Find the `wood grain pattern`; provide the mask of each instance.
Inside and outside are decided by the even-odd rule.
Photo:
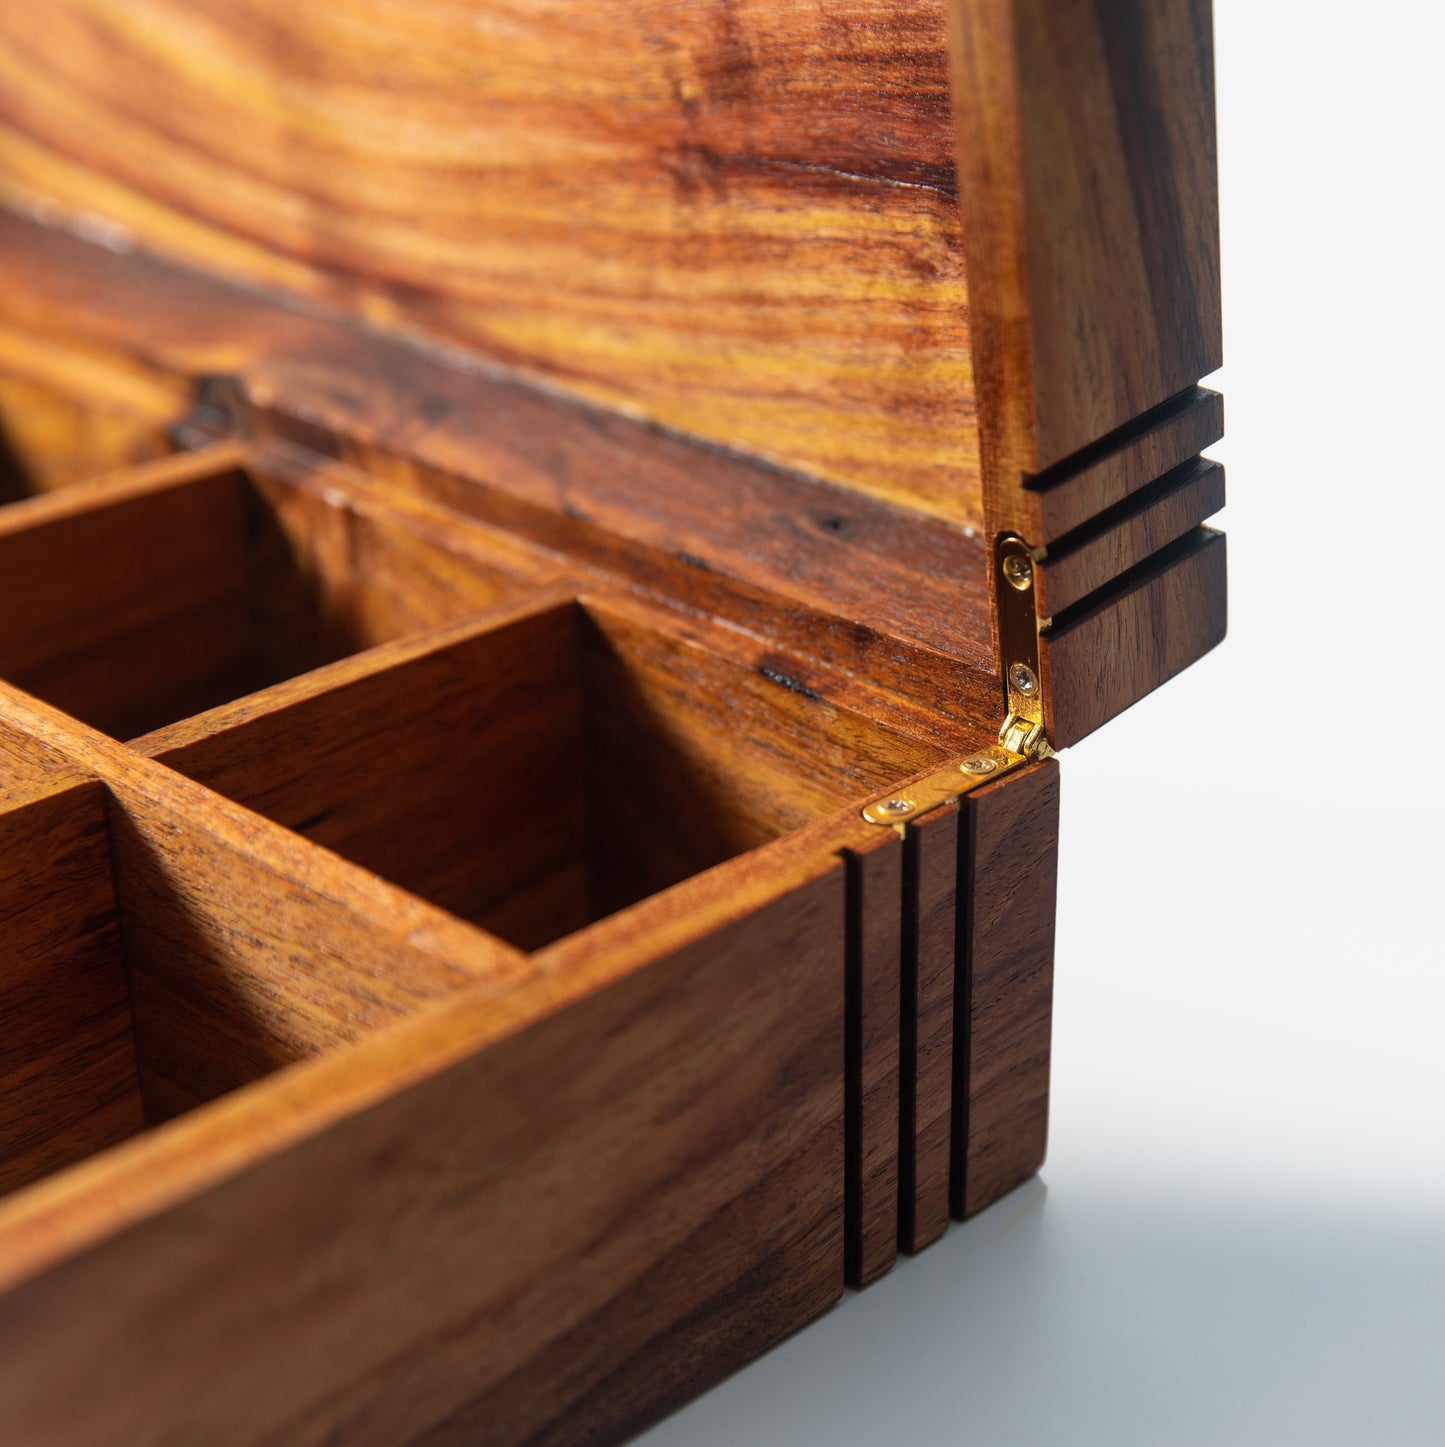
[[[29,506],[0,515],[0,675],[115,733],[139,732],[168,716],[183,716],[237,687],[246,692],[252,684],[243,599],[249,579],[244,484],[238,473],[228,472],[185,485],[125,495],[109,506],[78,509],[63,494],[55,496],[56,508]]]
[[[963,803],[968,898],[960,942],[955,1041],[951,1207],[957,1217],[974,1215],[1034,1173],[1043,1162],[1047,1139],[1060,769],[1050,760],[967,796]]]
[[[0,1136],[1,1179],[13,1188],[300,1059],[308,1058],[475,981],[475,975],[396,941],[381,940],[340,905],[263,866],[252,851],[225,844],[196,822],[196,794],[184,814],[131,791],[109,794],[96,783],[61,788],[0,814],[0,903],[5,906],[7,960],[2,983],[8,1021]]]
[[[967,0],[954,6],[954,86],[987,527],[1037,539],[1026,481],[1195,384],[1221,362],[1217,191],[1210,0]]]
[[[341,666],[137,742],[179,771],[461,917],[482,922],[530,947],[578,928],[590,917],[584,845],[586,831],[583,714],[577,678],[578,616],[572,602],[553,599],[549,607],[505,611],[485,622]]]
[[[663,629],[665,615],[622,605],[578,607],[569,597],[545,596],[409,644],[381,650],[137,741],[137,748],[421,896],[530,949],[828,814],[936,757],[935,751],[808,692],[722,660]]]
[[[751,669],[720,658],[707,646],[714,630],[693,629],[692,638],[677,637],[663,614],[588,598],[582,653],[590,839],[597,912],[628,903],[869,796],[937,760],[938,751],[800,681],[792,661],[780,656]]]
[[[0,1297],[0,1438],[79,1447],[108,1437],[147,1447],[182,1439],[229,1447],[345,1441],[363,1447],[407,1443],[620,1441],[834,1301],[842,1285],[842,869],[803,874],[763,909],[715,915],[711,929],[658,953],[655,934],[617,942],[503,1008],[469,997],[358,1052],[353,1065],[321,1061],[287,1112],[269,1108],[269,1149],[213,1192],[180,1187],[208,1133],[255,1139],[257,1097],[243,1095],[148,1138],[129,1158],[162,1196],[159,1210],[89,1252],[68,1251]],[[70,1211],[43,1215],[28,1200],[0,1217],[0,1239],[36,1233],[37,1264],[64,1231],[80,1231],[119,1167],[93,1164]]]
[[[840,670],[863,676],[962,721],[996,714],[998,698],[988,623],[987,567],[982,539],[975,532],[646,427],[633,419],[578,405],[353,325],[259,300],[253,293],[131,253],[117,254],[0,212],[0,258],[15,284],[0,291],[0,317],[72,345],[127,357],[138,351],[190,377],[223,371],[247,377],[248,421],[262,439],[340,453],[400,495],[420,496],[612,575],[610,580],[688,602]]]
[[[209,834],[195,819],[126,793],[111,808],[114,871],[137,1046],[140,1086],[148,1123],[164,1121],[295,1062],[349,1042],[471,982],[467,970],[377,934],[348,911]]]
[[[959,876],[959,806],[950,804],[907,826],[904,889],[905,904],[901,1003],[902,1027],[900,1090],[900,1178],[899,1244],[905,1251],[916,1252],[942,1235],[948,1225],[953,1084],[955,964]]]
[[[0,675],[120,738],[142,733],[427,622],[464,613],[493,600],[510,582],[495,568],[462,566],[437,545],[414,537],[389,542],[399,520],[341,506],[334,491],[257,481],[234,466],[199,469],[176,461],[86,489],[76,488],[0,515]]]
[[[982,540],[975,529],[954,527],[813,481],[637,428],[630,420],[563,406],[535,390],[435,369],[415,377],[406,355],[387,354],[359,385],[356,371],[313,356],[301,367],[282,355],[259,364],[247,425],[258,439],[294,439],[344,458],[374,478],[515,533],[668,598],[682,598],[849,672],[858,673],[959,716],[996,702],[977,676],[993,667],[987,635],[987,571]],[[284,397],[309,396],[299,425]]]
[[[430,960],[416,967],[424,975],[489,982],[499,989],[523,967],[523,956],[498,941],[471,930],[438,909],[312,847],[288,831],[63,714],[47,704],[0,682],[0,731],[23,732],[62,759],[68,771],[103,780],[109,792],[113,832],[130,831],[137,849],[152,851],[154,868],[164,874],[167,858],[197,897],[196,908],[202,918],[210,908],[241,911],[241,919],[269,898],[275,907],[268,926],[251,936],[239,928],[229,940],[221,929],[217,943],[237,949],[242,960],[252,947],[275,964],[283,977],[288,968],[304,968],[307,959],[332,960],[328,937],[376,937],[377,984],[367,981],[369,966],[358,977],[375,996],[371,1003],[386,1018],[389,1000],[404,1014],[407,1000],[419,997],[406,978],[413,949],[426,952]],[[394,934],[407,943],[400,957],[403,976],[393,993],[385,984],[385,943]],[[292,948],[267,956],[266,941],[292,936]],[[349,990],[345,963],[337,971],[340,998]],[[456,975],[458,956],[466,959],[466,977]],[[230,897],[240,888],[251,893],[239,902]],[[237,859],[246,865],[238,875],[231,866]]]
[[[861,0],[819,8],[762,0],[680,7],[665,0],[602,3],[444,0],[421,10],[350,1],[306,8],[271,0],[149,0],[145,7],[11,0],[0,20],[0,171],[13,191],[113,222],[158,251],[336,303],[371,320],[462,345],[576,394],[944,518],[981,522],[944,4]]]
[[[1059,615],[1189,532],[1225,506],[1225,470],[1217,463],[1200,458],[1179,467],[1100,518],[1087,531],[1064,538],[1034,570],[1041,616]]]
[[[3,962],[0,966],[0,1016],[5,1022],[0,1047],[0,1195],[133,1136],[144,1124],[125,968],[117,926],[103,788],[92,783],[69,787],[0,814],[0,917],[4,922]]]
[[[1069,747],[1222,642],[1228,621],[1225,537],[1207,528],[1199,528],[1086,602],[1080,616],[1063,615],[1041,639],[1041,665],[1046,691],[1050,741],[1058,748]]]
[[[368,225],[353,231],[358,136],[374,128],[373,102],[415,104],[412,162],[436,140],[435,109],[456,96],[423,59],[455,26],[456,17],[289,16],[267,0],[238,13],[159,0],[121,23],[105,8],[66,0],[54,23],[74,47],[25,65],[0,126],[19,191],[50,183],[62,200],[89,195],[88,214],[130,205],[139,236],[253,280],[263,251],[278,282],[365,319],[372,331],[278,306],[125,253],[134,237],[89,226],[110,251],[55,231],[16,243],[19,284],[8,315],[98,356],[113,344],[127,364],[244,373],[248,395],[314,436],[346,436],[345,452],[406,486],[673,598],[685,598],[823,661],[965,718],[997,711],[979,508],[950,509],[909,482],[908,439],[928,435],[908,406],[881,397],[865,367],[829,375],[830,396],[846,410],[878,406],[909,428],[873,458],[898,486],[841,477],[793,448],[749,359],[710,339],[745,412],[706,437],[795,469],[781,472],[648,431],[618,411],[671,422],[639,395],[606,394],[612,412],[588,412],[464,365],[477,357],[375,336],[374,324],[437,341],[422,313],[462,319],[446,257],[415,273],[417,235],[464,217],[467,247],[515,247],[520,216],[540,227],[526,264],[544,265],[551,203],[569,193],[536,154],[480,149],[467,162],[508,172],[493,189],[450,191],[456,211],[409,202],[397,231],[374,224],[403,184],[389,150],[365,149]],[[1145,458],[1169,452],[1199,423],[1184,404],[1219,353],[1216,229],[1208,0],[1113,8],[1076,0],[959,0],[953,86],[959,161],[903,178],[942,114],[941,14],[916,10],[875,28],[877,0],[839,19],[754,0],[730,9],[735,58],[752,81],[783,57],[822,67],[829,79],[714,109],[699,91],[713,158],[760,157],[758,137],[842,143],[841,113],[859,105],[874,119],[903,105],[919,128],[868,131],[858,170],[808,162],[785,189],[802,238],[834,237],[809,200],[814,183],[847,191],[850,222],[883,214],[851,191],[886,174],[888,194],[960,181],[971,286],[969,312],[989,461],[982,520],[1036,538],[1045,498],[1076,510],[1085,496],[1135,486]],[[502,6],[488,55],[526,57],[505,86],[491,69],[473,77],[465,100],[512,123],[540,106],[552,120],[526,129],[527,142],[577,136],[576,78],[565,55],[539,91],[533,29],[571,10],[521,16]],[[146,107],[195,92],[219,185],[198,189],[194,169],[141,166],[145,147],[188,151],[172,126],[145,128]],[[265,145],[242,154],[216,114],[232,107],[268,115],[303,97],[316,103],[279,173]],[[638,59],[637,35],[664,18],[647,6],[614,25],[592,74],[612,84],[616,55],[629,54],[628,83],[607,102],[629,117],[667,45]],[[628,342],[608,373],[625,391],[635,365],[666,391],[676,380],[647,347],[666,300],[628,283]],[[564,287],[557,312],[508,277],[504,301],[589,376]],[[750,276],[756,263],[794,295],[802,274],[734,234],[707,255],[707,275]],[[264,248],[239,241],[235,186],[258,182],[291,205]],[[383,98],[354,64],[390,25],[422,32]],[[327,185],[329,229],[294,247],[297,193]],[[575,209],[567,226],[608,260],[607,287],[626,275],[627,243],[608,253]],[[202,86],[215,64],[277,81],[277,90]],[[630,161],[585,191],[604,209],[638,180]],[[676,55],[701,55],[699,19],[668,9]],[[1119,435],[1162,406],[1167,440],[1118,448]],[[122,96],[141,112],[124,112],[124,155],[107,130],[79,119],[119,108]],[[791,407],[813,383],[792,354],[766,376],[786,379]],[[807,307],[773,310],[808,317],[803,355],[821,357],[829,331]],[[684,288],[689,307],[726,312],[693,265]],[[88,254],[59,290],[42,277],[69,246]],[[805,453],[843,438],[846,430],[814,416]],[[318,181],[311,124],[326,113],[329,164]],[[968,494],[974,472],[953,446],[948,484]],[[380,251],[392,256],[390,301],[372,292]],[[619,137],[589,114],[587,135],[607,150]],[[1090,688],[1091,678],[1063,678],[1061,655],[1052,673],[1066,694]],[[690,209],[672,243],[707,231]],[[710,406],[708,384],[691,379],[687,405]],[[152,86],[126,85],[129,65],[153,68]],[[864,350],[887,351],[888,329],[870,328]],[[328,271],[345,234],[353,269]],[[709,324],[692,321],[677,333],[702,346]],[[926,356],[929,332],[913,328],[908,355]],[[798,338],[770,314],[770,336],[791,347]],[[754,421],[782,443],[772,451],[748,430]],[[597,41],[590,16],[566,37]],[[739,190],[727,193],[751,217],[760,209]],[[1055,470],[1073,467],[1084,481],[1067,488]],[[491,210],[487,226],[469,209],[479,196]],[[328,55],[320,71],[295,57]],[[531,376],[528,355],[504,353]]]
[[[25,791],[41,780],[68,770],[69,766],[64,755],[40,740],[35,739],[22,729],[12,726],[0,716],[0,802],[20,791]]]
[[[847,1271],[850,1284],[861,1287],[886,1272],[896,1261],[899,1235],[900,1049],[904,845],[893,830],[877,830],[850,847],[847,854],[849,877],[848,1042]]]
[[[1030,479],[1026,485],[1029,525],[1023,535],[1036,545],[1050,545],[1072,531],[1092,523],[1097,516],[1191,459],[1221,438],[1224,431],[1223,397],[1211,389],[1194,387],[1104,439]]]
[[[42,337],[0,325],[0,503],[11,502],[102,473],[162,456],[172,450],[166,428],[186,407],[186,388],[178,378],[166,377],[145,366],[54,345]]]
[[[0,593],[0,1015],[17,1023],[0,1057],[0,1263],[0,1442],[230,1447],[619,1441],[826,1307],[1038,1168],[1046,1130],[1058,769],[1031,767],[893,834],[863,825],[859,804],[995,733],[1001,704],[985,562],[990,530],[1012,526],[1040,546],[1044,689],[1055,744],[1069,743],[1207,648],[1223,631],[1223,542],[1197,525],[1221,500],[1219,469],[1197,459],[1219,403],[1194,385],[1219,353],[1208,0],[854,0],[819,8],[765,0],[281,5],[280,0],[15,0],[0,16],[0,196],[29,214],[0,216],[0,498]],[[87,483],[77,473],[163,438],[189,446],[229,430],[219,448]]]

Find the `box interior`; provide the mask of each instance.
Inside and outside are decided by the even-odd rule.
[[[231,464],[176,473],[135,472],[41,499],[42,485],[0,512],[0,677],[211,789],[188,817],[84,781],[43,743],[15,735],[12,802],[0,808],[0,1009],[10,1026],[0,1057],[0,1193],[11,1192],[287,1067],[336,1048],[470,983],[466,969],[374,927],[218,842],[205,820],[204,798],[221,794],[494,937],[530,952],[885,790],[938,761],[945,749],[821,695],[796,678],[786,656],[720,644],[716,625],[659,604],[596,590],[590,578],[545,588],[513,557],[427,530],[361,488]]]
[[[337,681],[268,709],[263,696],[246,718],[195,721],[180,744],[164,729],[136,745],[168,765],[524,949],[534,949],[881,789],[934,761],[940,751],[644,622],[628,611],[593,599],[530,611],[497,626],[486,625],[386,669]]]
[[[218,848],[187,819],[125,805],[97,782],[85,782],[37,798],[0,814],[0,1019],[0,1195],[15,1190],[282,1068],[349,1041],[466,982],[463,977],[402,949],[373,970],[357,923],[338,914],[331,923],[335,949],[356,963],[347,969],[323,950],[301,953],[276,919],[284,901],[266,895],[259,872],[243,858]]]
[[[466,560],[340,499],[337,494],[230,470],[124,496],[89,507],[0,527],[0,676],[118,739],[130,738],[395,637],[484,607],[516,585],[503,571]]]

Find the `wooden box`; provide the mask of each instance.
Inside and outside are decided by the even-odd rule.
[[[1196,385],[1221,359],[1208,0],[855,0],[812,8],[765,0],[428,0],[412,7],[357,0],[9,0],[0,13],[0,998],[0,1439],[7,1447],[619,1441],[1030,1176],[1045,1152],[1059,766],[1052,759],[1214,645],[1224,633],[1224,541],[1201,524],[1222,505],[1219,396]]]

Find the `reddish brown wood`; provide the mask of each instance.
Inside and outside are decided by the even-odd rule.
[[[618,1441],[738,1365],[834,1301],[842,1286],[842,869],[835,866],[657,956],[657,939],[631,934],[632,968],[621,966],[615,941],[590,961],[612,984],[588,991],[574,967],[561,990],[535,985],[507,1007],[474,996],[343,1059],[322,1060],[284,1110],[280,1088],[269,1095],[266,1150],[256,1151],[254,1094],[143,1139],[110,1171],[88,1166],[64,1210],[44,1212],[33,1194],[0,1207],[0,1238],[31,1242],[31,1267],[17,1284],[12,1251],[0,1313],[0,1439],[82,1447],[110,1437],[143,1447],[179,1439],[235,1447],[270,1441],[467,1442]],[[57,1245],[116,1215],[114,1170],[125,1164],[154,1205],[129,1231],[55,1260]],[[220,1193],[196,1189],[218,1136],[253,1152]]]
[[[1223,628],[1223,541],[1197,524],[1222,502],[1219,470],[1198,455],[1219,429],[1218,399],[1194,385],[1219,355],[1208,0],[862,0],[839,7],[441,1],[424,7],[18,0],[0,15],[0,195],[30,214],[0,216],[0,501],[0,585],[0,1189],[0,1442],[222,1447],[615,1441],[708,1384],[946,1229],[1038,1168],[1046,1133],[1057,767],[1029,767],[895,832],[862,821],[861,804],[996,737],[1002,703],[985,565],[996,528],[1016,528],[1036,549],[1045,708],[1055,744],[1078,738],[1218,640]],[[206,443],[205,452],[85,481],[86,468]],[[945,12],[958,35],[950,107]]]
[[[113,254],[0,213],[0,259],[15,285],[0,292],[0,319],[124,358],[139,351],[186,375],[227,367],[250,377],[250,423],[259,434],[343,454],[400,493],[420,495],[607,572],[615,583],[647,588],[781,641],[789,650],[870,679],[961,721],[993,716],[997,703],[988,621],[987,567],[981,537],[956,526],[644,427],[632,419],[572,404],[514,381],[454,365],[453,358],[321,316],[258,303],[253,293],[134,254]]]
[[[806,824],[921,767],[935,751],[824,700],[722,660],[661,628],[665,618],[624,606],[578,605],[554,598],[495,612],[414,646],[395,647],[140,740],[137,748],[457,914],[530,949]]]
[[[951,1205],[956,1216],[971,1216],[1032,1175],[1043,1162],[1047,1138],[1059,793],[1059,768],[1048,760],[1016,776],[971,793],[962,801],[969,890],[962,928],[957,1004]]]
[[[166,428],[186,407],[186,388],[183,380],[162,374],[142,362],[129,362],[53,345],[37,334],[0,325],[0,503],[9,503],[106,472],[161,456],[172,450]]]
[[[341,305],[384,325],[418,331],[616,408],[959,522],[981,522],[944,0],[865,0],[818,8],[771,0],[680,7],[669,0],[595,0],[539,6],[526,0],[383,7],[352,0],[302,7],[280,0],[154,0],[142,9],[60,0],[9,0],[0,19],[0,140],[10,192],[118,223],[147,246],[199,265]]]
[[[111,832],[118,904],[147,1121],[153,1124],[210,1101],[292,1063],[335,1049],[471,983],[467,969],[376,933],[369,925],[306,884],[269,868],[253,854],[209,833],[195,812],[179,813],[126,790],[111,805]]]
[[[1223,399],[1219,393],[1196,386],[1102,440],[1028,480],[1028,525],[1024,534],[1034,545],[1050,545],[1067,534],[1091,524],[1097,516],[1193,458],[1224,435]]]
[[[577,678],[578,616],[572,602],[552,597],[547,604],[507,607],[415,646],[401,645],[139,740],[136,746],[189,776],[463,918],[486,921],[493,931],[527,946],[577,929],[591,917],[585,849],[587,765],[583,756],[583,722]]]
[[[987,528],[1040,540],[1027,481],[1193,386],[1221,362],[1217,194],[1210,0],[962,0],[955,5],[954,100],[957,119]]]
[[[887,1271],[896,1260],[899,1236],[900,1011],[904,845],[894,830],[876,829],[849,849],[848,1124],[848,1274],[851,1285],[863,1286]]]
[[[1224,637],[1227,619],[1225,536],[1206,528],[1199,528],[1086,602],[1079,616],[1063,615],[1041,639],[1042,669],[1048,703],[1049,737],[1058,749],[1072,745],[1217,645]]]
[[[1225,505],[1225,471],[1219,464],[1198,458],[1183,465],[1097,520],[1088,530],[1063,538],[1034,570],[1039,609],[1044,618],[1061,614],[1185,535]]]
[[[64,755],[22,730],[9,725],[0,716],[0,801],[25,791],[41,780],[67,770],[68,766]]]
[[[900,1202],[899,1243],[905,1251],[918,1251],[942,1235],[948,1224],[958,877],[959,808],[955,804],[938,809],[908,827],[905,871],[900,1112]]]
[[[144,1125],[127,985],[112,888],[103,787],[92,783],[62,789],[0,815],[0,917],[4,922],[4,951],[0,971],[0,1017],[5,1021],[0,1053],[0,1195],[128,1138]]]
[[[139,734],[388,638],[472,610],[521,585],[498,568],[455,557],[439,544],[405,533],[401,517],[340,505],[338,494],[319,487],[259,482],[225,458],[178,459],[91,487],[76,487],[0,515],[0,675],[120,738]]]

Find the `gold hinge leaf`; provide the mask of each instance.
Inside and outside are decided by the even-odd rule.
[[[1018,768],[1054,754],[1044,731],[1043,684],[1039,668],[1039,612],[1033,566],[1040,557],[1015,532],[1002,532],[994,546],[994,592],[998,602],[998,645],[1004,667],[1005,712],[997,743],[873,802],[863,810],[867,822],[894,826],[901,832],[906,823]]]
[[[994,580],[1006,713],[999,735],[1001,746],[1034,759],[1052,755],[1045,731],[1041,654],[1035,570],[1038,555],[1017,534],[1001,534],[994,547]]]
[[[1046,736],[1040,663],[1040,626],[1037,614],[1034,567],[1039,558],[1023,539],[1011,533],[999,536],[994,548],[993,571],[1007,712],[996,743],[869,804],[862,811],[863,820],[876,825],[903,828],[908,822],[1024,765],[1054,754]]]
[[[1013,750],[1001,744],[991,745],[968,757],[943,768],[869,804],[862,812],[863,820],[876,825],[901,826],[936,808],[940,807],[1030,761],[1027,755]]]

